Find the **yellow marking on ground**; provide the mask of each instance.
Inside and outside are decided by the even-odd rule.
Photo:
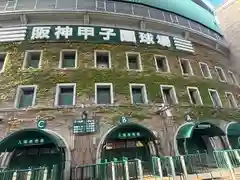
[[[144,180],[172,180],[172,178],[170,177],[162,177],[164,178],[156,177],[148,176],[147,178],[145,175]]]

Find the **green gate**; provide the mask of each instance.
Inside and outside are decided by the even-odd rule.
[[[0,179],[3,180],[30,180],[59,180],[58,175],[58,169],[57,165],[54,165],[52,168],[44,167],[35,168],[31,169],[17,169],[19,170],[13,169],[1,169],[0,172]]]

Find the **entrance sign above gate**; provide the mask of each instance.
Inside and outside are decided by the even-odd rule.
[[[28,146],[35,145],[44,144],[45,143],[45,139],[43,138],[37,138],[33,139],[30,139],[18,140],[18,145]]]
[[[78,26],[61,25],[57,26],[29,26],[27,32],[26,40],[35,41],[51,40],[56,41],[64,40],[79,41],[86,41],[98,43],[113,43],[117,44],[124,43],[141,44],[150,45],[154,45],[164,49],[181,50],[183,51],[194,52],[194,49],[191,42],[187,40],[176,37],[171,37],[166,35],[155,33],[146,32],[133,30],[122,29],[109,27],[89,26]]]
[[[122,133],[118,133],[118,138],[123,139],[136,138],[141,136],[141,133],[139,132],[124,132]]]
[[[211,128],[211,124],[199,124],[194,128],[197,129],[202,129]]]

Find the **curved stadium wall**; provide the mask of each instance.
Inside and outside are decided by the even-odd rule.
[[[72,165],[93,163],[105,158],[113,158],[107,151],[108,142],[123,141],[127,138],[134,139],[147,136],[151,136],[150,140],[155,142],[153,154],[170,155],[178,153],[187,153],[182,149],[180,134],[178,137],[179,127],[188,121],[209,123],[222,129],[230,121],[234,121],[239,118],[238,107],[239,87],[238,80],[239,76],[234,70],[228,58],[229,50],[212,13],[189,0],[185,0],[179,4],[175,1],[148,1],[148,4],[142,2],[93,0],[83,1],[49,1],[39,0],[35,2],[17,0],[1,4],[2,11],[0,15],[1,26],[0,31],[1,86],[0,91],[1,106],[0,113],[4,119],[1,126],[1,136],[6,136],[10,132],[14,132],[24,128],[33,128],[37,126],[33,122],[43,118],[47,124],[45,128],[61,134],[67,144],[67,150],[71,150]]]

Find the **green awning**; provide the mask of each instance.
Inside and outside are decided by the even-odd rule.
[[[50,133],[44,130],[32,128],[30,129],[23,129],[15,132],[9,135],[0,141],[0,152],[11,152],[15,149],[22,148],[28,146],[36,146],[49,144],[53,144],[58,147],[65,147],[65,145],[62,139],[56,135],[52,133]]]
[[[240,123],[235,122],[230,124],[229,125],[227,129],[227,135],[230,136],[240,136]]]
[[[193,133],[193,132],[201,136],[205,136],[204,135],[211,137],[218,136],[225,136],[225,134],[223,130],[221,128],[214,124],[207,122],[197,122],[195,123],[189,123],[181,127],[178,133],[177,138],[178,139],[182,139],[191,138]]]
[[[106,141],[110,140],[131,139],[142,138],[144,139],[155,140],[156,137],[155,136],[152,131],[145,127],[139,124],[133,123],[123,123],[125,124],[121,124],[116,127],[107,135],[106,140]]]
[[[181,127],[178,132],[177,137],[177,139],[183,139],[190,138],[192,135],[192,133],[194,129],[195,125],[194,123],[190,123],[188,124],[187,124]]]

